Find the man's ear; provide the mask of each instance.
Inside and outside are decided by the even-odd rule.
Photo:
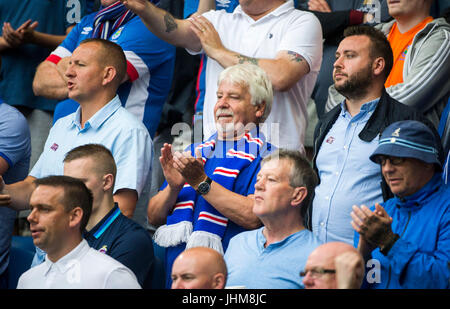
[[[70,227],[73,228],[80,226],[82,219],[83,215],[83,211],[81,207],[76,207],[70,211],[69,224]]]
[[[103,191],[105,191],[105,192],[111,189],[114,185],[114,176],[111,174],[107,174],[103,176]]]
[[[104,68],[103,75],[103,80],[102,85],[104,86],[112,82],[116,76],[117,74],[116,68],[112,66],[108,66]]]
[[[213,276],[212,284],[212,288],[215,289],[224,289],[225,287],[225,275],[222,273],[218,273]]]
[[[259,104],[260,105],[255,106],[255,116],[259,119],[261,119],[263,116],[265,112],[266,104],[267,103],[263,102]]]
[[[301,204],[306,197],[308,193],[308,191],[306,187],[296,187],[293,192],[292,195],[291,204],[292,206],[296,206],[301,205]]]
[[[385,59],[382,57],[378,57],[374,59],[372,63],[372,71],[374,75],[378,76],[382,75],[385,67]]]

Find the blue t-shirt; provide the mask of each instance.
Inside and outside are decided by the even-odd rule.
[[[122,214],[117,203],[114,208],[93,228],[88,232],[87,231],[82,235],[88,242],[89,246],[99,251],[107,254],[132,270],[136,276],[140,285],[144,288],[149,288],[151,285],[151,272],[154,259],[153,245],[152,240],[148,232],[140,225]]]
[[[124,107],[142,121],[153,138],[159,123],[163,106],[171,87],[175,57],[175,47],[161,40],[148,30],[139,17],[136,16],[118,29],[110,36],[109,40],[121,46],[127,59],[127,71],[130,81],[123,83],[119,88],[117,92]],[[81,21],[69,34],[59,47],[46,59],[56,63],[62,58],[70,56],[83,40],[91,37],[96,12],[84,17]],[[78,105],[62,101],[67,111],[60,113],[64,116],[75,111]]]
[[[26,178],[28,174],[31,151],[31,147],[30,134],[27,122],[23,115],[16,109],[4,103],[0,100],[0,157],[4,159],[8,164],[9,168],[2,176],[6,184],[14,183],[22,180]],[[6,207],[0,207],[0,277],[8,266],[9,258],[9,251],[16,213],[17,212]]]
[[[0,74],[3,78],[0,81],[0,94],[7,103],[14,106],[24,106],[46,110],[53,111],[57,101],[35,96],[32,89],[32,83],[37,66],[47,57],[51,50],[32,44],[25,44],[17,48],[2,51],[2,62]],[[14,30],[29,19],[40,22],[36,30],[40,32],[57,35],[65,35],[67,27],[80,21],[92,4],[89,3],[94,0],[60,0],[56,1],[46,0],[36,0],[18,1],[0,0],[0,21],[10,22]],[[2,30],[0,26],[0,35],[2,34]]]
[[[258,229],[241,233],[232,238],[224,257],[228,271],[227,287],[238,286],[245,286],[246,289],[295,289],[304,288],[300,272],[304,270],[307,259],[311,252],[321,244],[311,231],[304,229],[295,233],[276,243],[271,244],[265,248],[266,239],[263,234],[264,226]]]

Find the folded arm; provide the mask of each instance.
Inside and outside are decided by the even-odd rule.
[[[261,67],[268,75],[272,83],[274,89],[278,91],[287,91],[304,76],[309,73],[310,69],[308,62],[298,53],[290,51],[279,51],[274,59],[264,59],[249,57],[234,51],[227,49],[222,43],[219,35],[211,22],[202,16],[197,16],[189,19],[192,31],[196,34],[200,41],[203,49],[208,56],[216,61],[225,68],[234,65],[241,63],[252,63]]]
[[[34,182],[36,178],[31,176],[27,176],[24,180],[12,184],[6,185],[5,184],[2,177],[0,175],[0,207],[8,207],[18,211],[25,210],[29,210],[29,202],[31,195],[35,188]]]
[[[37,68],[36,73],[34,77],[33,84],[33,91],[36,96],[42,96],[51,99],[62,100],[67,98],[68,94],[67,83],[67,79],[64,74],[68,64],[69,57],[67,57],[62,59],[56,64],[50,61],[43,61]]]

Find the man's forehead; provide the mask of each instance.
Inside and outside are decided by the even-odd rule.
[[[249,88],[248,85],[243,82],[238,82],[227,79],[225,79],[220,82],[218,87],[218,91],[222,91],[226,89],[229,91],[230,87],[232,90],[230,91],[237,92],[244,92],[248,91]]]
[[[370,45],[370,40],[367,36],[363,35],[355,35],[344,38],[338,46],[337,52],[344,53],[344,52],[353,51],[359,52],[360,51],[367,50],[368,52],[369,43]]]
[[[30,198],[30,204],[38,204],[45,201],[59,201],[63,195],[64,193],[64,187],[54,186],[40,185],[36,187],[36,188],[33,192]]]
[[[72,60],[86,60],[90,58],[95,59],[95,58],[100,52],[100,45],[94,42],[88,42],[80,45],[75,49],[71,56]]]
[[[263,163],[258,174],[259,175],[265,174],[270,175],[276,175],[280,177],[284,177],[288,178],[292,169],[292,163],[290,160],[286,159],[277,159],[275,158],[270,160]]]

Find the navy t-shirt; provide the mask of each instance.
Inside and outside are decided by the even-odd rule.
[[[86,230],[83,236],[88,242],[91,247],[110,256],[129,268],[134,272],[140,284],[143,288],[150,288],[150,282],[152,267],[154,260],[153,242],[149,233],[141,226],[121,213],[117,203],[116,203],[113,209],[93,228],[88,233]]]

